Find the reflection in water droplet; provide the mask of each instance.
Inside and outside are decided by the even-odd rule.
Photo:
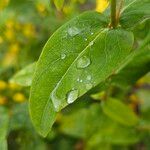
[[[90,83],[87,83],[86,86],[87,91],[88,90],[92,88],[94,86]]]
[[[66,58],[66,54],[61,54],[61,59],[65,59]]]
[[[74,36],[80,33],[81,31],[79,29],[75,27],[72,27],[68,29],[68,33],[70,36]]]
[[[92,40],[89,44],[89,46],[92,46],[94,43]]]
[[[91,60],[86,56],[84,56],[80,58],[79,59],[77,62],[77,68],[85,68],[89,66],[91,62]]]
[[[67,95],[67,100],[68,104],[70,104],[74,102],[78,97],[79,92],[77,91],[79,90],[74,90],[70,91]]]

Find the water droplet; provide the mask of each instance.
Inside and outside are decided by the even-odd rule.
[[[77,81],[79,82],[80,80],[78,77]]]
[[[79,82],[83,83],[81,82],[83,82],[82,78]]]
[[[89,39],[85,38],[85,42],[86,41]]]
[[[68,92],[67,96],[67,100],[68,104],[70,104],[74,102],[78,97],[79,92],[77,91],[79,90],[73,90],[69,92]]]
[[[92,88],[94,86],[90,83],[87,83],[86,86],[87,91],[88,90]]]
[[[59,96],[56,95],[56,91],[53,91],[50,96],[52,100],[54,107],[57,113],[61,108],[61,99],[57,97]]]
[[[88,75],[87,77],[88,78],[86,79],[90,81],[92,77],[90,76],[92,75]]]
[[[80,33],[81,31],[79,29],[75,27],[72,27],[68,29],[68,33],[70,36],[74,36]]]
[[[79,59],[77,62],[77,68],[85,68],[89,66],[91,62],[89,58],[86,56],[84,56],[80,58]]]
[[[91,35],[95,34],[93,33],[92,31]]]
[[[66,58],[66,54],[61,54],[61,59],[65,59]]]
[[[94,43],[92,40],[89,44],[89,46],[92,46]]]

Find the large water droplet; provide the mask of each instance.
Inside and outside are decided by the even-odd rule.
[[[61,109],[61,98],[60,100],[56,94],[56,91],[53,91],[50,96],[52,100],[54,107],[57,112]]]
[[[75,27],[72,27],[68,29],[68,33],[70,36],[74,36],[80,33],[81,31],[79,29]]]
[[[87,83],[86,86],[87,91],[88,90],[92,88],[94,86],[90,83]]]
[[[67,100],[68,104],[70,104],[74,102],[78,97],[79,91],[75,89],[75,90],[70,91],[67,95]]]
[[[66,58],[66,54],[61,54],[61,59],[65,59]]]
[[[91,62],[91,60],[86,56],[84,56],[80,58],[77,62],[77,68],[85,68],[89,66]]]

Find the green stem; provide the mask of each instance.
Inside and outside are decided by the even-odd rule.
[[[111,26],[112,28],[116,28],[116,0],[111,0]]]

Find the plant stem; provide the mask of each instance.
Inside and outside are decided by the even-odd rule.
[[[116,0],[111,0],[111,26],[112,28],[116,28]]]

